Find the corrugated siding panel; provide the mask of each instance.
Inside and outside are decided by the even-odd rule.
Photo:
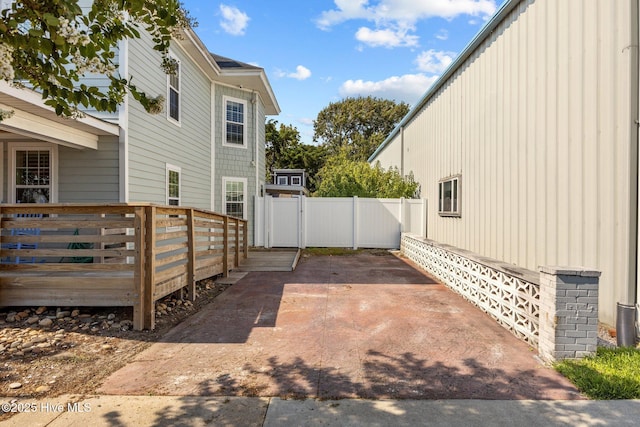
[[[401,136],[400,135],[396,137],[397,141],[394,141],[394,143],[387,145],[378,155],[376,159],[378,161],[383,165],[394,165],[400,168],[401,162],[401,145],[400,140]]]
[[[180,95],[181,121],[179,126],[167,118],[166,107],[162,113],[154,115],[147,113],[137,101],[130,99],[128,131],[129,141],[129,179],[130,201],[166,203],[165,163],[181,167],[181,205],[210,209],[211,205],[211,127],[210,123],[211,111],[211,83],[205,76],[178,47],[173,47],[172,52],[180,61],[181,66]],[[134,84],[150,96],[161,95],[168,99],[166,75],[160,66],[160,56],[150,47],[151,43],[146,37],[141,40],[132,40],[129,44],[129,72],[134,78]]]
[[[104,137],[99,141],[98,150],[81,150],[60,146],[58,153],[59,162],[58,173],[59,185],[58,201],[62,203],[101,202],[119,202],[119,143],[117,137],[108,138]]]
[[[630,248],[636,228],[630,219],[634,210],[633,164],[636,154],[632,147],[631,64],[632,54],[628,46],[632,45],[631,22],[634,10],[631,1],[588,0],[554,1],[522,1],[467,60],[404,129],[405,172],[413,171],[422,188],[422,197],[429,199],[428,229],[430,238],[534,270],[542,264],[584,265],[602,270],[600,308],[602,321],[614,323],[615,302],[626,300],[635,279],[634,254]],[[462,176],[462,218],[444,218],[437,215],[438,180],[457,174]],[[400,144],[397,136],[379,158],[385,167],[398,164],[397,148]]]

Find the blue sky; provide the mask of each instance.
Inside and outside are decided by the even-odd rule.
[[[272,117],[280,123],[292,125],[300,131],[302,142],[312,144],[313,122],[319,112],[331,103],[350,96],[372,96],[406,102],[413,105],[496,11],[505,0],[274,0],[228,0],[221,2],[209,0],[183,0],[184,6],[198,22],[195,31],[211,52],[264,68],[281,108],[280,115]]]

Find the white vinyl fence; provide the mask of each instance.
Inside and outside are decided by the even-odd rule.
[[[263,198],[256,198],[255,209],[255,246],[274,247],[333,247],[366,248],[399,248],[401,232],[409,232],[426,237],[426,199],[371,199],[354,197],[350,198],[308,198],[303,196],[290,198],[275,198],[267,196]]]

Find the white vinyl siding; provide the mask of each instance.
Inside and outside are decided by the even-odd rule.
[[[99,142],[97,150],[80,150],[62,146],[57,147],[59,151],[58,186],[58,201],[62,203],[72,203],[95,202],[111,203],[120,201],[119,148],[118,136],[112,137],[102,137]]]
[[[94,86],[100,89],[100,92],[105,93],[109,92],[110,79],[106,74],[89,73],[82,78],[80,83],[90,86]],[[119,105],[116,112],[97,111],[90,106],[86,108],[81,105],[78,107],[83,111],[93,116],[113,123],[117,122],[118,118],[119,112],[123,107]],[[113,49],[116,66],[121,67],[124,65],[121,61],[120,51],[126,44],[126,42],[120,42],[117,49]],[[94,0],[79,0],[77,3],[85,14],[91,11]],[[126,71],[127,70],[119,70],[121,78],[128,78],[130,77]],[[134,84],[138,84],[139,80],[136,78]]]
[[[633,300],[635,285],[635,201],[637,145],[634,98],[638,83],[631,78],[637,59],[631,17],[638,14],[637,1],[536,0],[520,2],[453,73],[426,101],[378,158],[384,167],[397,166],[406,173],[412,171],[421,188],[421,196],[429,200],[428,232],[431,239],[534,270],[541,265],[577,265],[600,270],[600,320],[615,325],[616,302]],[[464,175],[464,191],[460,196],[465,215],[455,221],[437,214],[438,188],[435,184],[444,176]],[[403,147],[404,154],[399,156],[398,147]]]
[[[183,169],[180,176],[181,188],[180,201],[182,205],[210,209],[211,205],[211,130],[211,84],[207,77],[194,65],[186,54],[176,46],[171,52],[180,62],[181,79],[180,84],[180,126],[176,126],[173,121],[166,119],[166,114],[149,114],[135,100],[130,99],[127,131],[128,135],[128,182],[130,202],[150,202],[162,204],[167,202],[166,185],[166,164],[181,165],[189,165],[188,169]],[[150,47],[151,41],[145,37],[141,40],[129,40],[129,72],[136,77],[138,88],[151,95],[166,94],[168,77],[160,65],[160,55]]]
[[[215,159],[215,211],[224,213],[224,187],[222,181],[222,177],[236,177],[246,179],[246,218],[249,222],[249,242],[253,243],[254,224],[254,197],[259,191],[256,180],[265,176],[265,141],[264,124],[266,120],[264,107],[259,97],[256,103],[250,103],[253,96],[252,91],[221,85],[216,85],[215,92],[215,107],[214,111],[216,148]],[[225,129],[226,112],[225,103],[226,99],[237,99],[247,103],[245,132],[247,149],[240,149],[236,146],[225,144],[226,127]],[[256,142],[258,146],[256,150]]]

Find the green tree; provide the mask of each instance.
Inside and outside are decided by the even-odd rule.
[[[150,35],[155,49],[162,56],[158,64],[168,73],[174,72],[176,64],[167,54],[172,38],[180,36],[180,30],[195,24],[177,0],[95,0],[89,10],[83,10],[76,0],[15,0],[9,8],[2,10],[0,24],[0,78],[11,83],[30,86],[41,92],[46,104],[52,106],[58,115],[71,116],[81,115],[79,107],[90,107],[100,111],[114,112],[128,92],[151,113],[159,113],[162,109],[165,98],[149,96],[134,85],[132,77],[119,75],[116,60],[117,44],[124,39],[140,38],[142,30]],[[110,84],[106,90],[82,83],[81,78],[97,74],[106,75]],[[0,118],[6,117],[7,111]]]
[[[298,131],[294,126],[281,124],[278,128],[278,122],[271,119],[265,124],[266,136],[266,149],[267,181],[271,182],[271,171],[274,169],[305,169],[307,173],[307,178],[306,182],[308,190],[312,192],[316,190],[316,175],[320,169],[324,164],[327,153],[325,147],[300,143],[300,136]]]
[[[267,181],[269,181],[272,169],[289,168],[288,163],[288,152],[300,144],[300,135],[298,130],[294,126],[282,124],[279,127],[277,120],[269,119],[265,125],[266,159],[266,165]]]
[[[408,104],[368,96],[355,98],[351,97],[329,105],[320,111],[314,123],[314,141],[324,144],[333,156],[344,150],[351,159],[366,161],[370,156],[408,112],[409,108]]]
[[[318,174],[319,183],[314,196],[323,197],[350,197],[355,196],[373,198],[416,198],[419,185],[414,181],[412,173],[407,178],[403,178],[395,167],[385,171],[378,162],[375,167],[364,161],[352,160],[345,153],[329,158]]]

